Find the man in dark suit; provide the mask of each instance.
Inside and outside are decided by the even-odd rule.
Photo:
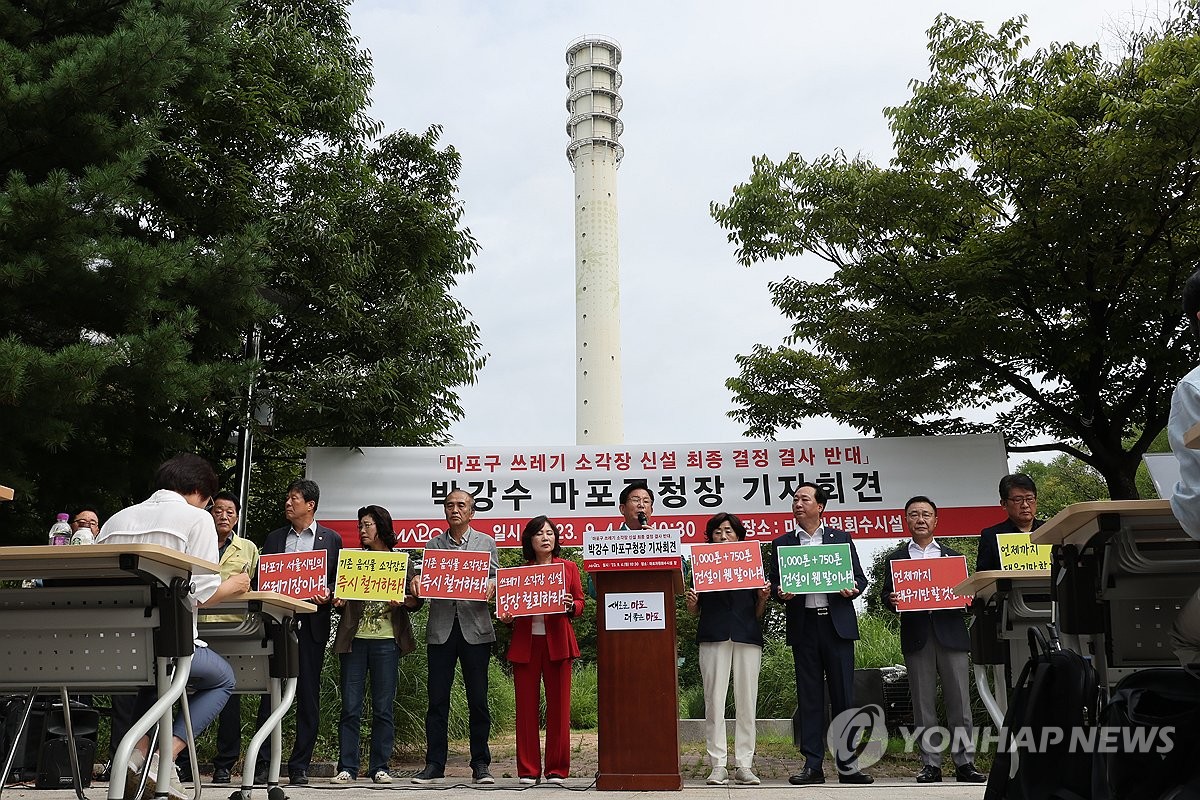
[[[1010,474],[1003,477],[999,485],[1000,502],[1007,512],[1007,519],[999,524],[983,529],[980,534],[976,567],[976,571],[998,570],[1002,568],[998,544],[997,534],[1022,532],[1029,533],[1042,525],[1043,521],[1036,518],[1037,506],[1037,488],[1032,478],[1024,474]]]
[[[302,479],[290,483],[283,513],[290,523],[267,534],[260,554],[327,550],[327,587],[309,601],[318,605],[315,613],[303,615],[298,619],[299,669],[296,699],[296,719],[295,740],[287,765],[289,783],[296,785],[306,785],[319,725],[320,677],[325,652],[329,645],[331,621],[331,601],[337,562],[342,543],[338,533],[314,521],[320,495],[319,487],[313,480]],[[255,773],[255,783],[266,784],[268,747],[264,746],[260,751]],[[264,697],[259,710],[260,727],[269,715],[269,699]]]
[[[978,771],[973,762],[972,724],[968,693],[969,668],[967,655],[970,643],[963,610],[946,609],[931,611],[911,611],[900,614],[901,647],[907,667],[915,719],[919,734],[937,724],[937,682],[940,676],[948,725],[952,731],[950,745],[957,780],[961,782],[985,782],[987,777]],[[889,553],[882,598],[889,610],[896,611],[896,599],[891,564],[895,560],[949,557],[963,554],[933,539],[937,523],[936,505],[927,496],[915,496],[905,505],[905,524],[912,538]],[[918,734],[923,767],[916,779],[918,783],[942,782],[941,752],[933,750]]]
[[[789,779],[794,786],[825,783],[822,766],[826,735],[823,699],[827,685],[832,718],[853,705],[854,641],[860,637],[853,601],[868,586],[855,546],[847,532],[823,526],[821,516],[829,498],[826,491],[814,483],[804,482],[795,490],[792,507],[796,528],[772,542],[773,553],[768,566],[772,595],[785,605],[787,643],[792,647],[797,689],[801,750],[806,760],[802,771]],[[781,591],[777,553],[778,547],[811,544],[848,544],[851,552],[855,588],[830,593],[794,594]],[[839,783],[870,784],[874,779],[859,771],[855,760],[837,763]]]

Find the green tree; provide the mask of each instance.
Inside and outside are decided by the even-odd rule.
[[[462,414],[454,388],[472,382],[482,362],[477,329],[448,291],[477,250],[456,195],[460,156],[439,144],[440,130],[386,135],[366,113],[372,81],[370,60],[350,33],[346,0],[251,0],[71,1],[8,6],[0,20],[0,477],[18,490],[18,501],[0,510],[0,539],[32,539],[70,501],[98,501],[105,513],[142,496],[153,465],[173,451],[193,449],[227,469],[235,455],[231,438],[247,414],[243,393],[253,380],[274,413],[273,427],[257,440],[271,515],[278,516],[278,492],[270,485],[297,476],[305,445],[419,445],[445,442],[447,426]],[[263,333],[260,359],[246,357],[245,338],[255,327]]]
[[[1181,3],[1157,28],[1132,34],[1124,57],[1108,61],[1097,46],[1058,44],[1029,53],[1023,18],[1007,21],[992,35],[982,25],[939,15],[929,32],[930,78],[912,82],[912,99],[886,111],[896,152],[887,167],[839,152],[814,158],[755,159],[751,178],[711,212],[736,246],[741,264],[812,253],[836,267],[830,281],[806,281],[794,276],[772,285],[776,306],[794,322],[785,344],[739,356],[740,375],[727,381],[739,405],[731,414],[760,438],[823,413],[875,435],[928,435],[972,432],[998,425],[1013,444],[1049,437],[1050,443],[1011,450],[1055,450],[1075,456],[1099,472],[1113,498],[1138,497],[1134,475],[1142,455],[1166,424],[1172,387],[1197,359],[1178,307],[1182,283],[1200,261],[1196,189],[1200,174],[1200,16],[1192,3]],[[979,422],[981,410],[996,422]]]
[[[1038,487],[1038,516],[1044,518],[1050,518],[1066,507],[1075,503],[1110,499],[1107,487],[1102,477],[1093,469],[1073,456],[1060,454],[1048,462],[1028,460],[1018,465],[1017,472],[1028,474]],[[1146,498],[1158,496],[1149,472],[1144,463],[1138,466],[1135,478],[1139,496]],[[1155,453],[1170,452],[1170,447],[1164,430],[1150,446],[1149,452]]]

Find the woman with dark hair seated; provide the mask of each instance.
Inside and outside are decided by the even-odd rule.
[[[397,686],[398,659],[416,649],[408,612],[421,606],[421,601],[412,594],[385,602],[334,599],[334,606],[341,609],[333,649],[339,654],[342,707],[339,729],[339,755],[338,772],[331,780],[335,785],[356,781],[360,762],[360,724],[367,674],[370,673],[372,718],[368,773],[376,784],[392,783],[388,765],[394,744],[393,704]],[[391,551],[397,541],[389,511],[377,505],[369,505],[358,510],[360,542],[364,550]]]
[[[752,770],[756,739],[756,710],[763,641],[760,621],[765,611],[769,590],[766,585],[757,589],[739,589],[698,593],[690,587],[685,595],[690,614],[699,614],[697,636],[706,710],[705,729],[711,772],[707,780],[708,785],[724,785],[728,780],[726,731],[724,711],[732,671],[735,705],[735,783],[743,785],[757,785],[761,782]],[[717,543],[745,540],[746,532],[743,523],[733,514],[719,513],[706,522],[706,542]]]
[[[540,686],[544,681],[546,696],[546,727],[545,772],[547,782],[562,784],[570,770],[570,709],[572,660],[580,655],[571,620],[582,615],[584,596],[578,568],[573,561],[560,557],[559,527],[545,516],[537,516],[526,525],[522,534],[522,546],[527,565],[562,564],[565,570],[566,590],[562,597],[562,613],[515,617],[510,613],[500,614],[499,619],[513,628],[507,657],[513,665],[516,700],[516,751],[518,776],[522,785],[535,785],[542,774],[539,729]]]

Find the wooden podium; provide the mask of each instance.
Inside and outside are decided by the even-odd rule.
[[[598,791],[658,791],[682,789],[678,739],[678,692],[676,638],[675,595],[683,592],[682,576],[679,567],[662,569],[594,572],[592,576],[597,594],[598,664]],[[605,619],[607,595],[618,593],[663,593],[666,619],[665,629],[608,630]]]

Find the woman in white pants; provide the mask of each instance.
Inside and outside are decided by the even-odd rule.
[[[735,703],[735,783],[743,785],[756,785],[761,783],[752,770],[756,738],[756,710],[763,641],[760,620],[765,610],[770,588],[764,586],[758,589],[743,589],[698,593],[691,589],[686,592],[688,612],[699,615],[697,636],[706,710],[705,731],[711,772],[707,780],[708,785],[724,785],[728,782],[727,752],[724,711],[732,672]],[[709,519],[706,525],[706,541],[712,543],[731,542],[746,539],[746,529],[737,517],[727,513],[720,513]]]

